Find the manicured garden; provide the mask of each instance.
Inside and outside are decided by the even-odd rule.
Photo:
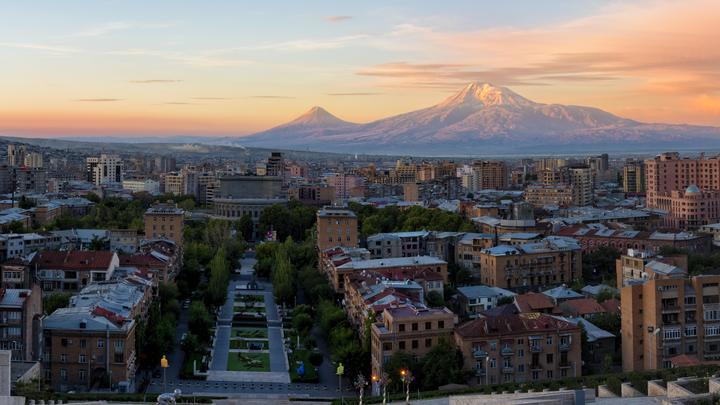
[[[235,339],[230,341],[230,349],[253,350],[268,350],[268,341],[264,340],[241,340]]]
[[[241,353],[231,352],[228,356],[227,370],[232,371],[244,371],[265,372],[270,371],[270,358],[268,353]]]
[[[268,339],[268,332],[267,328],[253,327],[233,327],[231,335],[232,338],[247,338],[254,339],[252,338],[263,339]]]
[[[313,352],[303,349],[292,352],[288,358],[290,367],[289,371],[292,383],[298,383],[302,382],[309,383],[319,383],[319,377],[314,367],[319,367],[323,359],[322,354],[318,352]],[[298,369],[301,361],[304,366],[304,373],[302,376],[298,374]]]

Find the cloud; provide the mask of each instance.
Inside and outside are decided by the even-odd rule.
[[[250,96],[250,98],[261,99],[294,99],[297,97],[292,96],[272,95],[252,95],[254,96]]]
[[[218,101],[231,100],[231,98],[221,97],[192,97],[193,100],[197,100],[214,101]]]
[[[270,51],[304,51],[327,50],[342,48],[354,44],[365,44],[365,41],[373,37],[368,34],[356,34],[327,39],[302,39],[269,43],[236,47],[230,48],[223,50],[219,50],[219,52],[256,51],[272,50]]]
[[[352,16],[342,15],[336,15],[332,16],[328,16],[324,17],[325,22],[326,21],[335,23],[336,22],[340,22],[349,20],[353,18]]]
[[[189,105],[198,104],[196,103],[186,102],[182,102],[176,101],[178,102],[166,102],[162,104],[167,105]]]
[[[343,93],[327,93],[328,96],[370,96],[381,95],[385,93],[371,92],[347,92]]]
[[[250,60],[219,56],[216,54],[221,54],[223,50],[210,50],[192,53],[177,52],[138,48],[130,48],[132,49],[116,50],[103,52],[104,55],[147,57],[154,57],[197,67],[207,67],[211,68],[222,67],[235,67],[248,65],[254,63]]]
[[[120,101],[123,99],[111,98],[86,98],[82,99],[76,99],[73,101],[80,102],[113,102]]]
[[[140,23],[121,21],[115,21],[113,22],[109,22],[91,27],[85,30],[68,35],[68,37],[96,37],[103,36],[119,31],[123,31],[133,29],[150,29],[167,28],[173,26],[175,23]]]
[[[34,43],[27,43],[5,42],[0,42],[0,47],[5,47],[22,49],[42,51],[46,51],[55,54],[63,54],[78,53],[83,51],[76,48],[63,46],[46,44]]]
[[[129,81],[130,83],[141,84],[156,84],[175,83],[179,83],[183,81],[184,80],[164,79],[147,79],[145,80],[133,80]]]

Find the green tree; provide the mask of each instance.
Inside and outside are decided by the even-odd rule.
[[[248,214],[244,214],[236,224],[236,230],[242,235],[243,239],[247,241],[251,241],[255,238],[253,236],[254,230],[254,225],[251,216]]]
[[[188,327],[190,332],[197,337],[198,342],[203,344],[210,342],[211,335],[212,319],[204,303],[195,300],[190,306],[189,311]]]
[[[414,357],[409,353],[402,351],[396,351],[390,358],[383,368],[390,378],[391,382],[388,389],[392,392],[400,392],[402,389],[402,383],[400,380],[401,370],[409,370],[417,378],[420,374],[420,368]],[[418,380],[416,383],[420,383]]]
[[[208,284],[208,298],[210,304],[216,307],[223,305],[227,297],[227,287],[229,282],[230,274],[227,262],[225,256],[225,250],[221,247],[217,251],[209,265],[210,271],[210,276]]]
[[[7,232],[10,233],[25,233],[26,230],[25,225],[22,221],[13,220],[8,224],[7,228]]]
[[[435,291],[431,291],[425,296],[426,304],[430,307],[441,307],[445,304],[442,296],[439,292]]]
[[[441,339],[428,353],[423,359],[421,368],[423,377],[422,384],[423,389],[430,390],[435,390],[439,386],[445,385],[449,383],[465,383],[462,367],[462,355],[457,348],[445,339]]]
[[[308,313],[302,313],[292,317],[293,326],[298,332],[303,337],[308,335],[313,325],[313,319]]]
[[[44,311],[47,314],[52,314],[56,310],[60,308],[66,308],[69,304],[70,299],[72,295],[69,293],[55,292],[46,296],[43,301]]]

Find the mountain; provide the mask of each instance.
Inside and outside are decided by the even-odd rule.
[[[473,82],[437,105],[363,124],[356,124],[341,120],[320,107],[316,107],[290,122],[253,135],[225,140],[237,145],[310,149],[337,152],[422,154],[464,154],[545,152],[603,150],[616,150],[624,151],[664,147],[681,148],[697,141],[709,146],[720,147],[720,128],[686,125],[648,124],[620,117],[596,108],[568,105],[536,103],[504,87],[497,87],[487,83]]]

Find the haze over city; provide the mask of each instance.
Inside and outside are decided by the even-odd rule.
[[[473,80],[507,87],[537,102],[592,106],[629,119],[650,122],[720,125],[719,50],[711,45],[720,35],[720,3],[711,0],[669,1],[542,1],[485,2],[467,1],[431,2],[398,1],[341,3],[329,1],[291,2],[154,2],[101,0],[97,1],[4,2],[0,7],[0,60],[3,64],[0,100],[0,133],[11,136],[110,136],[175,135],[232,136],[252,133],[287,122],[317,104],[348,121],[362,123],[433,105]]]

